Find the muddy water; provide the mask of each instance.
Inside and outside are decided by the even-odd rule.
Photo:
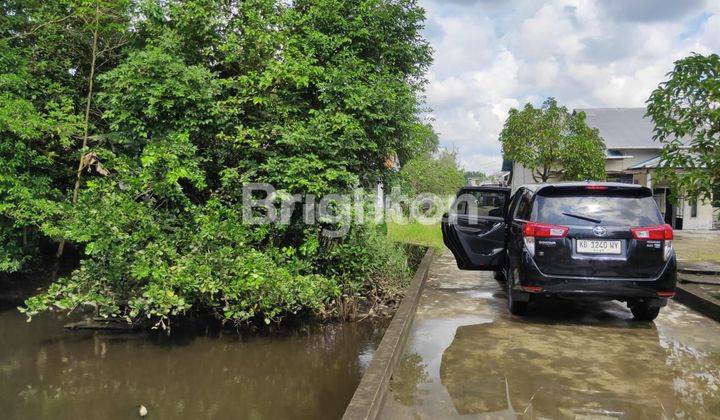
[[[434,263],[400,367],[391,384],[391,393],[382,412],[384,418],[630,418],[720,418],[720,325],[672,301],[654,323],[635,323],[628,310],[618,302],[575,304],[559,301],[540,302],[531,306],[529,316],[522,318],[508,315],[503,288],[488,274],[458,271],[451,255],[444,254]]]
[[[316,323],[297,325],[276,332],[243,336],[234,331],[184,331],[169,338],[165,335],[86,332],[65,332],[62,327],[69,320],[61,315],[42,316],[28,324],[12,305],[5,304],[0,315],[0,419],[124,419],[137,417],[139,404],[145,405],[152,419],[192,419],[227,418],[270,419],[339,418],[344,411],[382,335],[386,323],[368,322],[323,325]]]

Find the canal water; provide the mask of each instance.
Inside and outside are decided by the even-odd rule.
[[[145,405],[152,419],[212,419],[229,418],[268,419],[291,418],[296,419],[337,418],[341,417],[379,343],[388,321],[366,320],[361,322],[324,324],[316,322],[297,323],[277,330],[251,334],[215,329],[176,331],[170,337],[161,333],[117,333],[90,331],[67,331],[62,327],[71,320],[60,314],[48,314],[35,318],[29,325],[15,307],[22,300],[5,298],[0,308],[0,419],[125,419],[138,417],[138,405]]]

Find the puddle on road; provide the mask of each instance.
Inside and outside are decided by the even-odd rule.
[[[691,347],[671,336],[661,334],[657,327],[639,328],[627,326],[610,326],[600,323],[593,325],[528,322],[519,322],[513,319],[501,318],[491,323],[458,327],[451,345],[444,350],[439,375],[459,414],[476,414],[507,409],[504,383],[507,379],[512,409],[532,417],[573,417],[580,414],[621,414],[630,418],[672,416],[698,418],[720,413],[720,394],[718,389],[720,374],[720,353]]]
[[[386,400],[383,418],[454,418],[458,417],[507,418],[660,418],[664,417],[711,418],[720,416],[720,324],[699,315],[672,301],[655,323],[636,323],[629,312],[617,302],[574,304],[560,301],[537,302],[527,318],[510,317],[505,308],[504,294],[497,283],[487,275],[449,269],[445,275],[434,274],[420,302],[420,310],[399,368],[391,383],[392,397]],[[475,293],[468,290],[469,283],[475,283]]]

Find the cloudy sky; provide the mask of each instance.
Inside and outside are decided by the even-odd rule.
[[[720,51],[720,0],[600,0],[505,1],[501,0],[419,0],[427,13],[425,34],[434,48],[434,63],[430,71],[427,99],[442,146],[457,149],[462,166],[468,170],[481,170],[490,173],[500,170],[501,156],[498,135],[510,107],[519,107],[528,102],[539,104],[550,95],[569,107],[641,107],[652,90],[672,67],[673,61],[694,52],[707,53]]]

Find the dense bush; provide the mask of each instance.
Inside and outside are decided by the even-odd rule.
[[[224,321],[277,320],[289,313],[326,308],[341,294],[384,293],[394,290],[408,276],[403,251],[370,226],[353,226],[343,239],[322,238],[319,226],[305,226],[296,213],[287,226],[248,226],[242,224],[241,191],[247,182],[270,182],[279,190],[302,196],[346,192],[358,187],[372,190],[377,182],[388,182],[395,174],[385,163],[391,155],[407,161],[433,137],[419,118],[418,98],[430,60],[429,47],[419,34],[424,12],[411,0],[302,0],[291,2],[272,0],[108,1],[110,0],[5,1],[0,54],[0,80],[6,98],[0,106],[0,158],[10,163],[0,168],[0,234],[0,271],[16,270],[27,264],[39,239],[70,243],[83,253],[79,269],[27,303],[28,315],[54,307],[65,309],[87,304],[95,306],[100,314],[135,321],[149,317],[163,325],[174,316],[197,310],[210,311]]]
[[[218,317],[239,322],[259,317],[268,322],[277,320],[283,315],[305,309],[321,309],[340,292],[335,280],[311,272],[293,249],[256,249],[252,233],[246,230],[236,211],[212,199],[201,208],[190,204],[182,213],[154,211],[149,203],[125,201],[100,194],[95,198],[106,201],[94,202],[88,193],[88,201],[81,201],[76,212],[84,217],[69,229],[69,238],[84,244],[88,256],[71,276],[53,284],[47,292],[27,301],[28,315],[53,307],[68,309],[87,303],[95,304],[101,316],[120,316],[132,321],[143,315],[164,322],[171,317],[186,313],[192,309],[213,311]],[[113,210],[112,214],[91,210],[95,206]]]
[[[323,272],[328,277],[336,280],[345,294],[355,294],[390,295],[397,293],[406,285],[410,271],[408,265],[408,260],[404,247],[399,243],[391,241],[377,226],[370,224],[356,226],[349,232],[347,236],[338,241],[331,241],[326,244],[318,259],[318,266],[328,268]]]

